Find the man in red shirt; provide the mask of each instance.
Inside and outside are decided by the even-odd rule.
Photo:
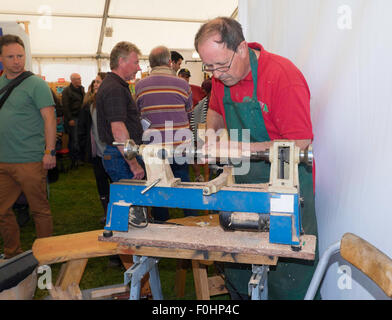
[[[259,43],[247,43],[244,38],[240,24],[232,18],[217,18],[201,26],[195,38],[195,47],[203,62],[203,71],[213,72],[212,89],[207,119],[207,129],[237,129],[238,137],[230,136],[230,140],[238,140],[241,149],[246,144],[250,151],[262,151],[270,148],[273,140],[281,139],[294,140],[301,149],[305,149],[311,142],[313,138],[310,110],[310,94],[308,86],[301,72],[287,59],[268,52]],[[303,299],[312,277],[317,261],[317,252],[316,261],[308,265],[297,261],[280,259],[275,271],[271,266],[268,281],[268,293],[270,299]],[[302,211],[302,226],[305,233],[317,235],[317,224],[315,214],[312,174],[302,164],[299,168],[301,195],[305,200],[305,206]],[[247,286],[251,273],[250,268],[239,264],[225,264],[226,284],[233,298],[247,298]],[[236,183],[264,183],[269,181],[270,165],[263,162],[251,162],[249,173],[235,176]],[[208,141],[207,151],[219,149],[217,141]],[[245,128],[250,131],[250,138],[241,135]]]

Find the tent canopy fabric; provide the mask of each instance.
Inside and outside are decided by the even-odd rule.
[[[158,45],[164,45],[172,49],[193,50],[194,36],[202,23],[217,16],[232,16],[237,10],[238,0],[206,0],[190,1],[170,0],[166,1],[154,0],[49,0],[43,1],[17,0],[15,1],[3,1],[0,10],[0,21],[28,21],[28,31],[30,35],[32,57],[89,57],[94,57],[98,55],[107,56],[115,44],[120,41],[129,41],[135,43],[141,50],[143,55],[147,56],[152,48]]]

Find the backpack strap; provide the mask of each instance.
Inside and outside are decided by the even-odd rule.
[[[24,72],[14,79],[4,87],[1,90],[0,88],[0,93],[1,95],[4,91],[5,92],[3,96],[1,97],[0,102],[0,110],[3,105],[13,90],[14,89],[27,78],[35,74],[29,71],[24,71]]]

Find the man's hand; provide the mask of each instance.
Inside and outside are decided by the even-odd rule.
[[[71,120],[68,122],[69,126],[75,126],[75,120]]]
[[[134,160],[127,161],[129,165],[130,169],[133,174],[134,175],[132,179],[139,180],[143,179],[145,175],[144,169],[142,168],[136,159],[132,159]]]
[[[44,169],[48,170],[53,169],[56,165],[56,157],[49,154],[45,154],[42,160]]]
[[[130,138],[128,132],[128,131],[123,121],[119,121],[117,122],[111,122],[111,127],[113,136],[115,141],[122,142],[126,141]],[[130,169],[133,174],[134,175],[132,179],[139,180],[143,179],[145,175],[144,169],[140,166],[136,159],[131,160],[127,160],[124,158],[125,160],[128,164]],[[124,147],[122,146],[117,146],[118,149],[124,157]]]

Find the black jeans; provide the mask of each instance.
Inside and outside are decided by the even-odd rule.
[[[73,163],[74,162],[80,159],[80,149],[78,139],[78,119],[71,119],[75,121],[75,125],[73,126],[68,126],[69,141],[68,146],[70,154]]]
[[[102,158],[97,156],[97,157],[92,158],[92,161],[95,178],[96,180],[97,190],[99,194],[100,198],[105,213],[105,215],[107,211],[107,207],[109,200],[111,179],[104,169],[102,161]]]

